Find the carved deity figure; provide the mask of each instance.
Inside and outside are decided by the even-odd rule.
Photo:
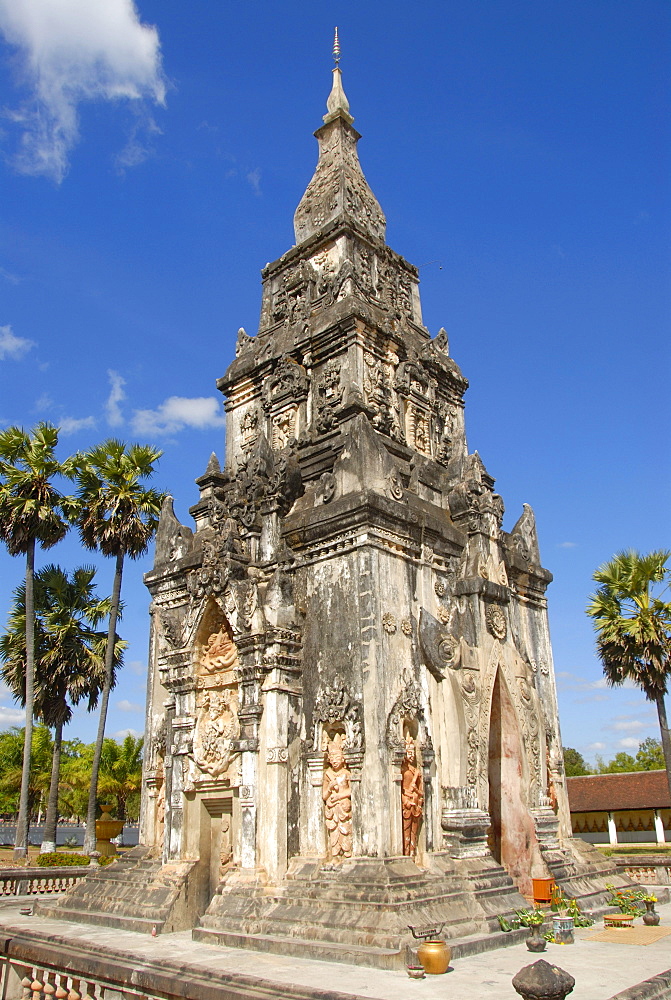
[[[161,783],[156,797],[155,816],[156,844],[162,849],[164,845],[165,821],[165,779]]]
[[[226,629],[222,626],[220,631],[210,635],[203,653],[202,662],[205,669],[209,672],[228,669],[235,665],[236,657],[236,648]]]
[[[352,856],[352,813],[350,773],[346,765],[342,745],[342,737],[339,732],[328,742],[328,766],[324,772],[322,790],[325,820],[329,841],[329,850],[331,858],[344,858]]]
[[[424,794],[423,789],[422,773],[416,762],[416,749],[415,742],[408,733],[405,742],[405,755],[401,768],[402,777],[401,794],[403,832],[403,855],[412,856],[416,854],[418,833],[423,811]]]
[[[215,691],[205,691],[195,736],[193,758],[200,769],[216,778],[221,777],[228,769],[232,756],[232,740],[237,731],[237,720],[230,690],[219,693]]]

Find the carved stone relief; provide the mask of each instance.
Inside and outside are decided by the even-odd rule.
[[[259,415],[257,410],[253,409],[246,412],[241,421],[240,426],[240,439],[242,450],[249,450],[255,443],[258,437],[259,425]]]
[[[507,633],[507,624],[505,614],[500,605],[491,603],[487,605],[485,614],[488,631],[498,640],[505,640]]]
[[[237,715],[237,696],[230,688],[219,690],[209,688],[202,691],[195,730],[193,748],[193,760],[199,769],[213,778],[221,778],[227,773],[233,757],[233,742],[239,734],[239,725]]]
[[[343,749],[346,742],[339,731],[326,744],[326,758],[322,786],[322,797],[324,805],[324,818],[327,832],[329,858],[336,859],[352,857],[352,819],[351,774],[346,764]]]
[[[330,685],[323,687],[316,700],[313,716],[313,750],[317,751],[322,750],[322,735],[326,728],[337,723],[342,723],[344,728],[347,748],[352,751],[361,751],[363,747],[362,712],[360,704],[351,697],[347,687],[340,675],[336,675]]]
[[[315,425],[318,433],[326,433],[336,425],[337,410],[341,403],[343,396],[343,388],[341,384],[340,369],[340,362],[336,359],[332,359],[323,369],[316,381],[315,388]]]
[[[424,795],[422,771],[417,764],[417,749],[413,737],[408,733],[405,740],[405,753],[401,769],[401,804],[403,831],[403,854],[407,856],[415,856],[417,849],[417,839],[423,812]]]
[[[363,388],[367,404],[373,412],[373,426],[381,432],[396,438],[401,438],[401,429],[398,409],[392,389],[393,374],[398,361],[397,355],[390,351],[383,362],[370,352],[364,352],[364,371]]]
[[[408,405],[406,413],[406,438],[409,444],[422,454],[429,456],[431,455],[431,445],[430,418],[427,411],[415,405]]]
[[[292,442],[296,435],[296,431],[297,415],[298,411],[297,407],[290,407],[273,415],[271,424],[272,428],[272,434],[271,441],[273,449],[280,451],[286,447]]]

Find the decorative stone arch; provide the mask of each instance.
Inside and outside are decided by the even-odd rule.
[[[405,668],[400,677],[400,690],[387,717],[386,732],[386,742],[389,753],[390,779],[392,794],[390,814],[392,851],[396,853],[415,853],[415,846],[411,852],[407,852],[405,822],[402,815],[404,771],[407,767],[406,756],[406,739],[411,738],[417,758],[413,763],[423,801],[422,814],[415,826],[414,844],[419,852],[434,849],[433,782],[432,767],[435,755],[432,740],[428,728],[424,696],[419,682],[410,669]],[[417,829],[420,836],[416,839]]]
[[[514,668],[501,645],[496,641],[490,657],[482,703],[482,717],[486,728],[481,729],[480,766],[479,771],[482,801],[487,801],[491,822],[489,838],[490,848],[496,860],[507,868],[524,894],[530,892],[532,873],[543,867],[532,811],[538,802],[537,777],[539,771],[532,755],[540,756],[540,730],[537,703],[523,709]]]
[[[433,760],[434,754],[432,741],[428,730],[425,711],[419,682],[409,670],[405,669],[401,676],[401,688],[388,716],[386,730],[386,741],[394,763],[401,764],[405,751],[405,740],[406,732],[410,732],[421,753],[422,761],[427,763]]]
[[[240,733],[238,714],[240,701],[238,652],[233,628],[225,610],[225,596],[209,595],[203,598],[193,629],[191,644],[192,670],[195,679],[193,747],[190,757],[189,776],[185,790],[213,787],[224,784],[229,787],[237,781],[237,775],[230,770],[237,756],[237,743]]]

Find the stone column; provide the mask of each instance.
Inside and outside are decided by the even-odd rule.
[[[654,811],[654,821],[656,836],[657,844],[665,844],[665,834],[663,821],[660,810],[656,809]]]
[[[265,712],[266,724],[264,733],[265,753],[265,763],[259,765],[263,775],[259,834],[261,861],[271,880],[278,880],[286,873],[287,861],[287,777],[288,755],[287,741],[288,719],[288,695],[277,687],[270,687],[265,693]]]
[[[241,754],[241,784],[239,788],[241,815],[241,868],[246,869],[253,869],[257,867],[256,823],[257,762],[257,753],[246,751]]]
[[[241,780],[239,790],[239,798],[241,814],[241,868],[252,869],[258,867],[257,832],[258,757],[258,729],[263,710],[259,704],[252,704],[239,709],[238,716],[241,729],[240,747],[241,751]]]

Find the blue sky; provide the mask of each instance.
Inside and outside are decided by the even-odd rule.
[[[484,0],[401,3],[243,0],[141,1],[0,0],[0,427],[48,419],[62,426],[62,456],[112,435],[156,443],[165,450],[155,484],[175,495],[177,513],[185,522],[210,451],[223,452],[223,410],[214,384],[232,358],[238,327],[257,332],[261,268],[293,245],[292,215],[317,161],[315,138],[330,85],[332,26],[340,25],[344,85],[362,138],[359,149],[365,173],[388,218],[388,243],[420,268],[424,321],[432,333],[446,326],[453,355],[472,384],[467,395],[467,432],[504,497],[508,529],[528,501],[537,514],[543,561],[556,577],[548,593],[564,742],[587,754],[613,754],[657,733],[656,715],[636,690],[606,690],[584,610],[594,568],[625,546],[647,550],[669,544],[670,92],[671,8],[660,0]],[[111,704],[108,732],[143,729],[149,597],[140,581],[151,559],[128,566],[124,587],[127,664]],[[0,554],[0,618],[4,619],[23,565]],[[73,538],[37,559],[72,566],[89,561]],[[0,727],[21,720],[7,693],[0,691]],[[96,721],[78,713],[70,734],[93,739]],[[109,592],[113,567],[101,560],[98,586]]]

